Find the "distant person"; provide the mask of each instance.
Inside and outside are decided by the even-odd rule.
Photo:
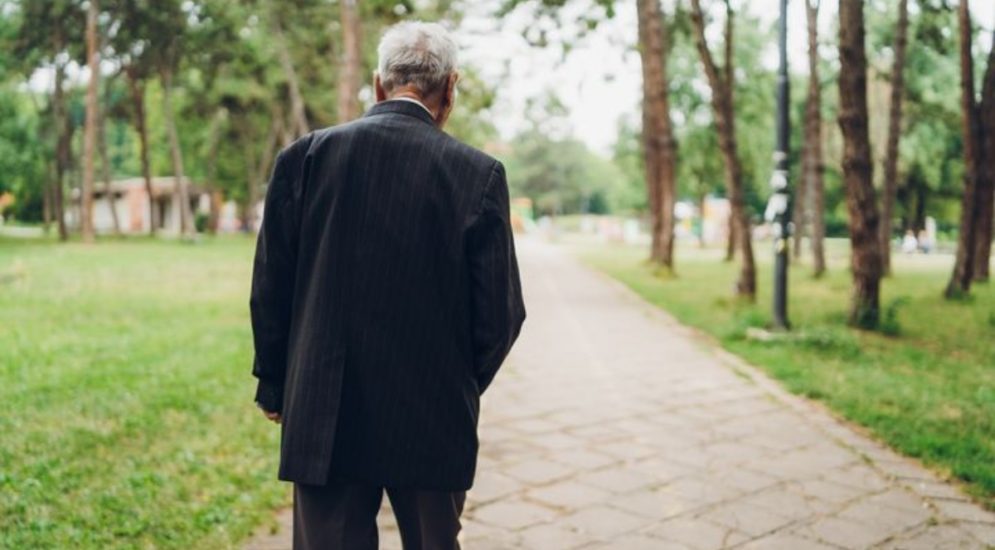
[[[917,238],[912,230],[907,230],[903,238],[901,246],[903,253],[908,254],[914,254],[918,251],[918,247],[919,243]]]
[[[503,164],[442,132],[456,99],[457,46],[440,24],[408,22],[389,28],[380,41],[378,71],[374,80],[377,104],[360,120],[310,133],[280,152],[268,190],[254,266],[251,299],[258,405],[270,419],[283,424],[279,478],[294,483],[294,549],[377,549],[376,517],[386,490],[406,549],[455,550],[465,496],[474,479],[478,445],[476,430],[480,395],[488,387],[516,339],[525,316],[509,214],[508,190]]]

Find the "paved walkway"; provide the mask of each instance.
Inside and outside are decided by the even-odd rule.
[[[470,493],[464,519],[463,547],[468,550],[669,549],[763,548],[793,550],[836,548],[939,549],[995,547],[995,518],[917,464],[899,456],[834,419],[820,407],[790,395],[755,370],[719,350],[606,277],[586,269],[558,248],[525,238],[519,243],[529,316],[522,338],[482,404],[481,454],[476,485]],[[288,514],[280,516],[281,532],[259,538],[249,545],[254,550],[289,549]],[[382,549],[401,548],[388,510],[381,513]]]

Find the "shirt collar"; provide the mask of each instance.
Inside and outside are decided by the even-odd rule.
[[[405,101],[413,103],[419,106],[427,112],[431,116],[434,118],[434,114],[427,107],[424,103],[416,99],[408,97],[395,97],[397,98],[392,98],[386,101]]]
[[[436,126],[436,122],[430,112],[419,102],[412,100],[405,101],[399,100],[386,100],[373,105],[364,116],[371,116],[389,113],[403,114],[420,120],[432,126]]]

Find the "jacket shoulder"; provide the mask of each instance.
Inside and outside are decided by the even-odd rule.
[[[442,136],[441,139],[445,141],[447,146],[445,149],[449,154],[460,157],[470,163],[483,169],[491,170],[498,165],[499,161],[492,156],[474,147],[467,144],[444,132],[437,132]]]

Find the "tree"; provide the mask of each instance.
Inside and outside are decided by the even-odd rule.
[[[734,101],[733,32],[734,15],[729,0],[725,0],[726,20],[725,24],[724,65],[721,71],[714,61],[705,34],[705,23],[700,0],[691,0],[691,19],[695,41],[712,93],[712,103],[719,144],[724,159],[727,192],[731,205],[732,224],[735,230],[737,246],[741,252],[741,271],[736,285],[737,295],[751,300],[755,299],[756,287],[756,277],[751,236],[751,224],[746,209],[742,164],[739,156],[735,125]]]
[[[361,52],[362,40],[362,29],[358,11],[357,0],[340,0],[339,4],[342,33],[343,51],[340,67],[338,98],[338,123],[346,122],[354,119],[360,115],[358,96],[361,83],[360,79],[362,60]]]
[[[825,231],[825,186],[823,172],[821,84],[819,75],[818,34],[818,13],[821,0],[805,0],[808,32],[808,53],[809,73],[807,99],[806,98],[804,133],[805,137],[802,164],[802,181],[800,187],[806,190],[803,196],[800,192],[799,206],[808,212],[807,221],[811,222],[811,246],[813,257],[813,273],[815,277],[821,277],[826,269],[824,246]]]
[[[669,94],[669,84],[667,75],[668,37],[667,25],[658,0],[638,0],[638,26],[643,82],[642,129],[647,195],[649,199],[652,241],[650,259],[672,272],[674,266],[674,210],[676,198],[675,168],[676,148],[670,115]]]
[[[978,208],[976,234],[976,247],[973,272],[974,280],[980,282],[989,280],[993,231],[993,214],[995,214],[995,31],[993,31],[992,42],[982,86],[982,97],[979,107],[979,124],[982,137],[979,142],[984,151],[980,156],[985,160],[979,168],[977,195]]]
[[[107,4],[111,17],[116,23],[117,32],[110,37],[109,42],[116,55],[121,67],[120,71],[126,78],[131,107],[130,112],[132,122],[139,139],[139,157],[141,173],[147,195],[153,198],[150,152],[150,143],[145,95],[147,82],[152,78],[152,68],[153,48],[149,38],[152,33],[155,19],[147,12],[153,8],[137,0],[113,0]],[[149,234],[155,236],[160,222],[155,200],[149,200]]]
[[[39,65],[49,65],[54,69],[53,90],[51,97],[51,113],[53,118],[55,153],[53,179],[46,194],[50,196],[50,208],[56,219],[60,240],[68,240],[68,229],[65,222],[65,208],[64,191],[67,173],[71,163],[71,139],[65,90],[66,66],[79,55],[78,45],[82,43],[81,29],[85,28],[85,16],[75,0],[53,0],[45,2],[25,2],[20,4],[20,23],[17,29],[13,54],[26,74],[30,75]]]
[[[87,16],[86,31],[86,44],[89,72],[90,72],[86,98],[86,115],[84,135],[84,148],[83,157],[84,169],[82,190],[81,225],[81,231],[84,242],[92,242],[95,237],[95,231],[93,219],[93,203],[98,114],[99,107],[98,100],[98,92],[100,71],[97,30],[97,22],[99,11],[98,0],[90,0]]]
[[[65,65],[57,61],[55,69],[54,88],[52,96],[52,112],[56,129],[55,180],[52,184],[52,207],[56,217],[59,236],[60,240],[64,241],[68,240],[68,231],[65,219],[65,205],[64,194],[66,174],[70,163],[70,137],[64,89],[65,73]],[[62,40],[62,32],[57,29],[54,34],[54,40],[58,45]]]
[[[879,297],[882,272],[879,232],[879,219],[872,177],[873,168],[868,126],[867,85],[867,60],[865,51],[864,0],[839,0],[839,55],[840,59],[839,98],[840,105],[839,124],[843,135],[844,147],[842,163],[849,221],[853,286],[849,323],[857,328],[872,329],[877,327],[880,314]]]
[[[283,20],[284,12],[275,1],[269,0],[267,4],[272,22],[278,58],[286,79],[291,106],[290,116],[292,121],[291,128],[291,135],[298,137],[310,132],[310,125],[307,118],[305,102],[301,90],[301,84],[291,56],[290,49],[284,28],[285,24]]]
[[[897,25],[895,33],[894,56],[891,78],[891,92],[888,127],[887,147],[884,162],[884,186],[882,196],[880,235],[882,262],[882,271],[886,275],[891,272],[890,259],[893,214],[898,182],[898,150],[902,127],[902,107],[904,92],[904,75],[906,59],[907,37],[909,23],[908,10],[908,0],[899,0]]]
[[[97,128],[97,146],[101,159],[102,178],[104,182],[104,189],[105,199],[111,215],[113,232],[116,236],[121,234],[121,229],[119,217],[116,206],[116,201],[112,186],[111,166],[108,154],[106,137],[107,115],[107,111],[111,103],[110,91],[111,89],[110,85],[105,84],[105,97],[103,106],[98,106],[99,110]]]
[[[965,172],[961,208],[961,218],[954,269],[945,292],[946,298],[955,298],[968,294],[974,276],[973,272],[977,248],[976,239],[980,216],[980,201],[976,191],[985,184],[978,185],[982,173],[980,167],[982,160],[982,129],[975,95],[972,47],[973,36],[969,0],[960,0],[958,8],[958,24],[960,43],[962,131],[963,135]]]
[[[150,23],[148,27],[151,53],[150,58],[152,65],[157,71],[162,89],[162,108],[169,146],[174,180],[174,190],[178,204],[180,227],[180,234],[185,237],[191,236],[194,229],[180,142],[176,124],[176,114],[173,100],[175,76],[179,70],[181,61],[183,39],[190,15],[177,0],[156,3],[155,9],[149,12]]]

